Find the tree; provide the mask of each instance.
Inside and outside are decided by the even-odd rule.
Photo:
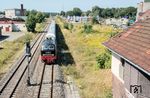
[[[31,11],[25,11],[25,16],[28,16],[30,12]]]
[[[101,16],[102,10],[103,9],[97,6],[93,6],[95,7],[92,7],[92,10],[93,16]]]
[[[73,8],[73,14],[76,16],[81,16],[82,12],[79,8]]]
[[[61,10],[60,15],[65,16],[66,13],[63,11],[62,12]]]
[[[98,6],[94,6],[93,8],[92,6],[92,11],[91,12],[89,11],[88,10],[87,15],[91,15],[95,17],[95,16],[99,16],[105,18],[109,18],[116,17],[114,18],[125,17],[126,16],[130,18],[133,17],[131,18],[135,18],[137,9],[134,7],[120,8],[101,8]]]
[[[127,8],[126,9],[126,15],[130,17],[136,16],[137,9],[133,7],[129,7]]]
[[[86,13],[86,16],[89,16],[91,12],[89,9]]]
[[[34,15],[35,14],[29,14],[29,16],[28,16],[26,21],[26,25],[28,32],[35,32],[36,23],[36,19]]]
[[[31,9],[30,14],[36,15],[38,12],[36,10],[32,10]]]
[[[67,11],[66,15],[69,16],[74,16],[74,15],[73,11]]]
[[[43,14],[45,18],[49,18],[50,14],[51,13],[45,12]]]
[[[36,17],[37,24],[38,23],[40,23],[44,21],[45,17],[42,12],[38,12],[35,17]]]

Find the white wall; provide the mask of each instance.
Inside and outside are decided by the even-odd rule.
[[[26,32],[27,31],[26,26],[24,23],[16,23],[14,24],[13,25],[13,30],[16,31],[21,31]]]
[[[0,27],[4,27],[2,28],[2,32],[6,32],[6,27],[9,27],[9,32],[13,31],[12,30],[12,24],[0,24]]]
[[[120,78],[119,73],[119,67],[121,64],[120,58],[117,54],[113,53],[112,54],[112,61],[111,70],[114,75],[122,82],[125,82]]]
[[[16,23],[14,24],[0,24],[0,27],[3,27],[2,32],[6,32],[6,27],[9,27],[9,32],[15,31],[19,31],[26,32],[27,31],[26,27],[24,23]]]
[[[143,5],[143,12],[144,12],[150,9],[150,2],[145,2]]]

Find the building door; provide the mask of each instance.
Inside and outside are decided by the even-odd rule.
[[[6,32],[9,32],[9,27],[4,28],[6,29]]]

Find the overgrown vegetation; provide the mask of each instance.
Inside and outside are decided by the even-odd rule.
[[[111,32],[110,37],[110,38],[118,34],[118,32]]]
[[[64,27],[65,29],[69,29],[68,23],[64,23]]]
[[[64,25],[64,29],[72,30],[73,29],[73,25],[74,24],[70,23],[65,22]]]
[[[92,31],[92,25],[88,24],[84,24],[84,31],[83,32],[87,33],[91,33]]]
[[[105,52],[96,57],[97,65],[97,67],[103,69],[108,68],[112,67],[110,66],[111,64],[110,60],[111,62],[111,57],[110,52]]]
[[[92,20],[92,24],[98,24],[99,23],[96,17],[93,17]]]
[[[31,11],[29,11],[27,16],[26,25],[28,32],[35,32],[36,25],[37,23],[41,23],[45,21],[46,15],[44,13],[33,10]]]
[[[19,38],[13,41],[6,41],[0,44],[4,47],[0,50],[0,55],[1,53],[0,58],[0,74],[7,70],[8,68],[8,66],[11,60],[11,63],[17,55],[18,52],[22,50],[25,42],[30,39],[31,40],[34,38],[35,34],[31,33],[30,33],[26,34],[26,35]]]
[[[63,66],[62,66],[65,75],[69,75],[73,76],[80,90],[81,97],[84,98],[112,98],[111,87],[111,72],[109,68],[110,68],[111,56],[110,52],[106,50],[106,48],[101,44],[104,42],[109,39],[113,31],[114,32],[118,32],[121,31],[117,29],[112,27],[113,26],[97,25],[95,24],[90,27],[91,30],[87,30],[90,33],[86,33],[84,29],[88,27],[84,27],[84,24],[73,24],[72,34],[71,31],[72,30],[66,29],[65,30],[64,25],[66,22],[59,17],[58,19],[57,17],[57,22],[59,25],[62,31],[62,33],[65,39],[65,42],[68,46],[68,50],[70,54],[70,57],[67,57],[64,62],[66,62],[71,59],[72,60],[76,63],[68,63]],[[63,57],[64,57],[68,56],[68,54],[65,56],[65,53]],[[65,44],[61,45],[64,46],[65,46]],[[105,76],[109,76],[109,78],[107,77]],[[104,62],[101,61],[104,60]]]
[[[38,23],[37,22],[36,27],[35,29],[37,33],[43,32],[44,31],[45,23]]]

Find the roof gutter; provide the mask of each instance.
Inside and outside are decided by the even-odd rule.
[[[147,71],[140,67],[138,67],[140,66],[136,64],[131,61],[123,56],[119,54],[110,48],[105,45],[105,47],[106,47],[111,51],[119,56],[123,58],[128,62],[132,64],[132,65],[145,73],[150,76],[150,72]]]

